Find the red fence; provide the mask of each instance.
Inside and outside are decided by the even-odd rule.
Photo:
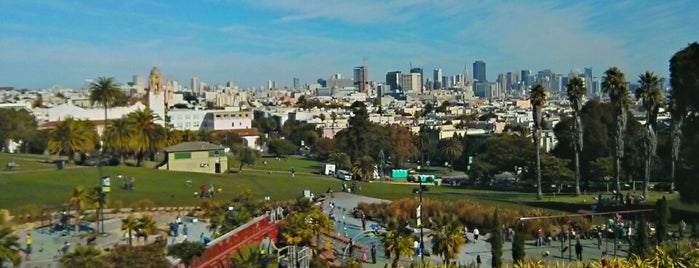
[[[226,268],[231,267],[231,263],[230,259],[233,253],[245,246],[252,243],[261,241],[266,233],[270,235],[268,236],[276,242],[278,231],[278,226],[279,222],[273,223],[269,215],[265,215],[256,218],[244,225],[239,227],[232,231],[221,236],[210,242],[204,254],[196,260],[190,267],[195,268],[217,268],[222,267]]]

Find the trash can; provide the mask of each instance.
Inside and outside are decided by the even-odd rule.
[[[65,166],[65,161],[63,160],[60,160],[56,161],[56,166],[58,170],[63,170]]]

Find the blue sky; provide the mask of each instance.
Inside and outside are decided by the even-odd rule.
[[[689,43],[699,41],[699,1],[475,1],[453,0],[253,0],[148,1],[0,0],[0,85],[22,88],[45,88],[54,85],[81,87],[84,80],[101,76],[114,76],[121,82],[129,82],[134,74],[146,75],[153,66],[158,66],[165,77],[189,86],[192,75],[210,84],[232,82],[243,87],[266,85],[266,80],[276,80],[278,85],[291,85],[293,77],[299,77],[304,84],[338,73],[351,77],[353,67],[365,60],[372,80],[383,81],[387,71],[407,71],[410,63],[425,68],[427,73],[438,66],[447,75],[457,74],[478,59],[486,60],[488,80],[495,80],[498,73],[523,69],[539,70],[547,68],[566,74],[572,69],[592,66],[596,77],[609,66],[619,66],[631,80],[647,69],[667,77],[669,57]]]

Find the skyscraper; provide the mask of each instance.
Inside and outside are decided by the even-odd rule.
[[[476,80],[483,82],[487,81],[486,70],[486,64],[483,60],[478,60],[473,63],[473,78]]]
[[[414,69],[411,65],[411,68],[410,73],[417,74],[419,74],[419,79],[420,77],[419,84],[419,91],[416,92],[422,93],[422,92],[424,88],[424,78],[423,69],[419,67],[415,67]],[[405,86],[402,87],[405,89]]]
[[[369,89],[368,78],[368,71],[366,67],[367,66],[359,66],[354,68],[354,83],[357,89],[361,92],[369,94],[368,89]]]
[[[402,74],[401,79],[401,86],[405,93],[406,92],[413,92],[413,93],[417,92],[422,93],[422,78],[420,73],[414,72],[409,73],[411,74]]]
[[[434,84],[433,89],[440,89],[446,86],[444,83],[442,76],[442,70],[441,68],[437,68],[433,70],[433,78]]]
[[[295,89],[299,89],[300,87],[300,79],[295,77],[293,79],[293,88]]]
[[[388,72],[386,75],[386,84],[390,86],[391,91],[393,92],[397,91],[401,87],[400,83],[402,79],[401,72],[399,71],[394,71],[392,72]]]
[[[531,82],[531,71],[529,70],[521,70],[520,78],[522,82],[523,88],[525,91],[530,84]]]
[[[584,69],[584,80],[585,86],[586,86],[588,91],[587,94],[589,96],[593,96],[594,94],[594,92],[592,86],[593,76],[592,71],[592,67],[587,67],[585,68]]]
[[[200,93],[200,83],[199,78],[195,76],[191,80],[191,90],[193,94],[199,95]]]

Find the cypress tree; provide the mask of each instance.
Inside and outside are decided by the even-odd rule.
[[[493,216],[492,223],[493,228],[494,226],[493,234],[491,237],[491,248],[492,258],[491,267],[498,268],[502,267],[502,263],[503,245],[504,241],[503,240],[503,228],[498,215],[498,209],[496,209]]]
[[[630,248],[630,253],[635,255],[644,260],[650,253],[650,244],[648,235],[647,230],[647,225],[645,217],[642,213],[637,227],[636,236]]]
[[[513,262],[516,263],[519,261],[524,261],[525,256],[526,256],[524,243],[525,245],[524,234],[524,228],[517,228],[515,232],[514,238],[512,244],[512,254]]]
[[[663,242],[667,240],[668,224],[670,214],[667,201],[664,195],[662,198],[656,201],[656,233],[655,231],[656,236],[656,240],[657,244],[661,244]]]

